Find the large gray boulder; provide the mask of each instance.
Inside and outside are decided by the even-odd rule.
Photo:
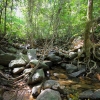
[[[3,53],[5,54],[0,54],[0,65],[7,66],[8,66],[11,61],[12,60],[16,59],[16,56],[14,54],[8,53]]]
[[[9,64],[9,68],[13,68],[25,66],[26,64],[25,60],[24,60],[21,58],[17,60],[12,60]]]
[[[57,91],[55,91],[51,89],[46,89],[44,90],[43,90],[37,98],[36,100],[62,100],[59,92]]]

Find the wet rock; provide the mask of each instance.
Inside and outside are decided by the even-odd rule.
[[[90,99],[93,93],[93,91],[92,90],[88,90],[83,92],[79,95],[79,100],[81,100]]]
[[[95,91],[90,98],[92,99],[90,100],[100,100],[100,89],[99,89]]]
[[[27,55],[29,59],[29,60],[36,59],[37,59],[36,50],[37,49],[28,49],[27,54]]]
[[[7,66],[8,66],[11,61],[12,60],[13,60],[17,57],[13,54],[9,53],[3,53],[5,54],[0,54],[0,65]]]
[[[77,71],[78,68],[76,68],[78,67],[72,64],[66,64],[66,72],[69,74],[73,72]]]
[[[49,80],[45,81],[45,83],[43,85],[43,89],[45,89],[49,88],[57,90],[60,85],[57,81],[53,80]]]
[[[34,86],[32,89],[32,96],[35,97],[36,97],[40,94],[41,90],[42,84],[41,84]]]
[[[9,64],[9,68],[13,68],[25,66],[26,64],[25,60],[21,59],[17,59],[19,60],[12,60]]]
[[[43,90],[37,98],[37,100],[61,100],[60,93],[57,91],[55,91],[50,89],[46,89],[44,90]]]
[[[74,72],[68,75],[71,77],[78,77],[84,73],[85,73],[86,70],[84,69],[82,69],[76,72]]]
[[[13,74],[20,74],[22,71],[23,73],[24,67],[19,67],[21,68],[14,68],[13,70]]]
[[[77,57],[77,52],[69,52],[69,58],[71,59],[75,59],[73,58]]]
[[[60,62],[62,60],[61,57],[57,56],[54,54],[49,54],[48,56],[49,60],[50,60],[55,63]]]
[[[43,81],[45,77],[45,75],[43,69],[38,69],[38,71],[37,69],[35,73],[32,77],[32,82],[28,82],[31,84],[39,83],[43,82]]]

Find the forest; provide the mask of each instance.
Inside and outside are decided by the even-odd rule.
[[[0,100],[100,100],[100,0],[0,0]]]

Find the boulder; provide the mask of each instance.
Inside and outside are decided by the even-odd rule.
[[[87,90],[83,92],[79,95],[79,100],[81,100],[90,99],[91,95],[92,97],[93,91],[91,90]]]
[[[61,65],[60,66],[64,69],[66,69],[66,63],[61,63]]]
[[[41,62],[38,60],[34,59],[29,62],[29,63],[31,66],[33,68],[38,65],[40,67],[38,68],[43,68],[44,72],[45,71],[49,70],[49,66],[44,63],[45,62]]]
[[[69,74],[73,72],[77,71],[78,68],[76,68],[78,67],[72,64],[66,64],[66,72]]]
[[[74,72],[68,75],[71,77],[78,77],[84,73],[85,73],[86,70],[84,69],[82,69],[76,72]]]
[[[69,58],[71,59],[75,59],[73,58],[77,57],[77,52],[69,52]]]
[[[12,60],[9,64],[9,68],[13,68],[25,66],[26,64],[25,60],[23,60],[22,58],[17,60]]]
[[[43,63],[47,65],[48,67],[49,65],[49,69],[51,69],[53,65],[52,61],[48,60],[44,60]]]
[[[23,73],[25,74],[30,73],[31,73],[31,72],[33,68],[26,68],[28,69],[24,69]]]
[[[22,59],[27,63],[30,61],[27,55],[26,55],[22,53],[20,53],[18,52],[16,60],[17,59]]]
[[[57,56],[54,54],[49,54],[48,56],[49,60],[50,60],[54,63],[60,62],[62,59],[61,57]]]
[[[43,85],[43,89],[45,89],[49,88],[57,90],[60,85],[57,81],[53,80],[49,80],[45,81],[45,83]]]
[[[16,59],[16,56],[14,54],[8,53],[3,53],[5,54],[0,54],[0,65],[7,66],[8,66],[11,61],[12,60]]]
[[[57,91],[55,91],[51,89],[47,89],[43,90],[37,98],[36,100],[61,100],[61,97],[59,92]]]
[[[43,82],[43,81],[45,77],[45,75],[43,69],[37,69],[35,73],[32,77],[31,83],[30,81],[29,84],[34,84]]]
[[[92,99],[90,100],[100,100],[100,89],[99,89],[95,91],[90,98]]]
[[[14,68],[13,70],[13,74],[20,74],[22,71],[23,73],[24,67],[19,67],[21,68]]]
[[[29,60],[36,59],[37,59],[36,50],[37,49],[28,49],[27,54],[27,55],[29,59]]]
[[[36,97],[40,94],[41,90],[42,84],[41,84],[34,86],[32,89],[32,96],[35,97]]]

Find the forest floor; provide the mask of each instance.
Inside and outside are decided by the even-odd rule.
[[[94,91],[100,89],[100,72],[90,73],[93,75],[89,75],[92,77],[85,77],[86,72],[82,73],[82,76],[81,74],[76,77],[69,77],[69,75],[66,71],[66,69],[62,68],[61,65],[62,61],[55,64],[53,68],[48,70],[47,73],[49,73],[47,77],[45,78],[48,80],[53,80],[57,81],[60,85],[61,86],[67,89],[68,93],[64,95],[62,92],[62,91],[59,90],[61,93],[62,100],[80,100],[78,99],[80,94],[81,93],[86,90],[92,90]],[[1,84],[0,85],[1,89],[0,92],[3,97],[3,100],[36,100],[36,98],[32,97],[32,87],[30,87],[23,79],[21,80],[20,80],[13,85],[15,86],[9,86],[11,87]],[[72,45],[68,44],[67,46],[71,45],[70,46],[71,53],[72,52],[77,52],[74,50],[76,50],[80,49],[83,45],[83,41],[81,40],[76,40],[72,42]],[[72,64],[73,60],[74,59],[67,59],[66,61],[66,57],[64,57],[63,61],[65,61],[67,65],[68,64]],[[4,52],[8,53],[9,46],[8,49],[4,47],[8,44],[5,44],[5,45],[1,43],[2,51],[4,50]],[[11,72],[10,74],[5,71],[0,70],[3,74],[4,75],[0,74],[0,75],[6,77],[8,75],[12,77]],[[58,53],[59,50],[61,53],[65,53],[63,56],[65,56],[66,55],[66,51],[68,50],[61,50],[56,48]],[[97,60],[96,64],[97,62],[98,66],[100,67],[100,64],[98,60]],[[2,95],[2,88],[5,89],[5,90]],[[39,55],[41,55],[41,51],[40,49]],[[19,50],[22,51],[26,48]],[[3,69],[6,70],[10,70],[8,69]],[[53,49],[52,47],[51,50]],[[63,52],[62,52],[60,51],[64,51]],[[96,100],[95,98],[94,100]],[[15,45],[14,46],[15,48]],[[55,47],[54,48],[55,50]],[[81,61],[82,63],[82,60]]]

